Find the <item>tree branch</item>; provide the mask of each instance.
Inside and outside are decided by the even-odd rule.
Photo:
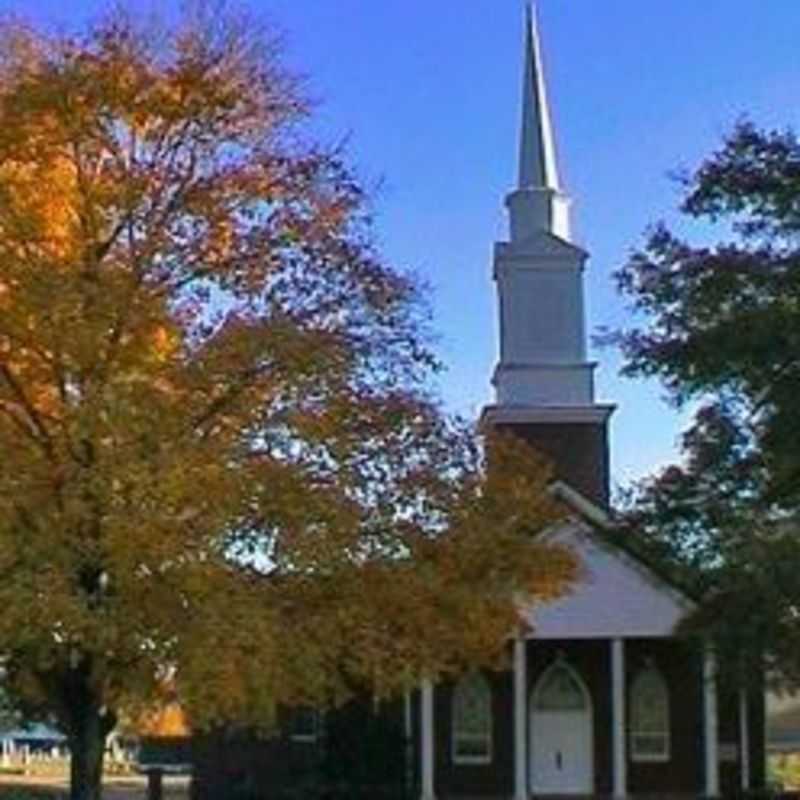
[[[52,457],[53,451],[53,446],[51,437],[40,415],[23,390],[19,383],[17,382],[7,364],[0,364],[0,377],[4,378],[7,384],[18,401],[32,427],[36,432],[38,441],[48,455]]]
[[[29,422],[26,415],[20,411],[17,405],[4,400],[0,399],[0,410],[14,425],[19,430],[38,446],[42,447],[43,444],[35,428]]]

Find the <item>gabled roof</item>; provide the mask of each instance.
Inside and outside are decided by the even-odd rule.
[[[551,488],[554,494],[585,522],[593,526],[596,535],[605,541],[607,545],[619,550],[638,563],[662,583],[680,594],[692,603],[698,605],[702,599],[698,594],[676,580],[661,566],[635,546],[631,539],[636,533],[617,523],[610,512],[592,501],[564,481],[555,481]]]
[[[674,635],[677,627],[686,615],[696,609],[696,604],[688,595],[650,566],[630,548],[625,548],[613,534],[615,529],[609,514],[563,482],[553,484],[553,491],[573,513],[570,519],[547,534],[548,541],[566,546],[575,553],[581,563],[581,576],[565,597],[522,612],[532,628],[531,638],[560,639],[663,637]]]

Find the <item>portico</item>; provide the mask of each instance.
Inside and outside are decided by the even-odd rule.
[[[604,542],[596,527],[574,524],[552,537],[578,554],[583,568],[583,579],[569,596],[530,613],[530,624],[535,626],[528,639],[519,638],[514,643],[515,729],[515,800],[522,800],[532,794],[594,794],[600,792],[595,773],[604,772],[606,787],[614,798],[626,798],[630,793],[628,757],[652,764],[670,761],[669,682],[665,682],[666,723],[663,731],[648,731],[653,740],[640,752],[628,742],[630,729],[628,709],[629,679],[639,673],[659,675],[654,655],[642,655],[650,645],[673,636],[676,626],[693,604],[632,558]],[[571,664],[570,651],[575,652],[586,642],[593,642],[605,651],[606,670],[593,666],[595,693],[600,694],[604,682],[607,697],[605,719],[594,720],[592,692],[587,688],[586,668]],[[715,707],[716,685],[710,672],[703,686],[709,718],[705,740],[706,763],[717,764]],[[528,656],[545,642],[557,642],[562,648],[535,685],[529,680]],[[560,673],[566,690],[546,703],[541,703],[541,684]],[[710,769],[705,789],[708,796],[718,795],[716,769]],[[610,742],[610,752],[604,754],[592,745],[593,732]],[[530,726],[515,723],[520,715],[531,719]],[[633,642],[632,657],[626,657],[626,642]],[[667,738],[665,743],[654,741],[659,736]],[[562,740],[571,750],[563,753]],[[606,765],[597,764],[605,755]]]
[[[673,639],[674,627],[692,603],[638,562],[600,539],[594,526],[575,521],[556,534],[560,542],[574,549],[584,566],[584,578],[569,596],[529,613],[537,628],[511,642],[511,668],[509,678],[491,678],[493,747],[482,764],[459,763],[452,750],[454,687],[431,687],[422,691],[421,771],[423,800],[459,795],[471,780],[504,796],[520,800],[539,795],[604,795],[620,799],[662,790],[687,795],[695,792],[698,769],[704,772],[702,792],[709,797],[719,796],[719,764],[715,670],[710,653],[690,652]],[[510,762],[507,778],[484,784],[484,773],[501,769]],[[696,732],[702,732],[699,751]]]

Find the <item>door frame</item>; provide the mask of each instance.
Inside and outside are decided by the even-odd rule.
[[[552,795],[594,794],[595,772],[594,731],[594,711],[591,693],[578,671],[562,658],[558,658],[541,673],[531,691],[528,718],[528,740],[529,744],[528,763],[528,781],[531,792]],[[538,695],[548,677],[556,670],[564,670],[568,672],[582,692],[585,703],[585,711],[574,712],[568,711],[559,712],[576,716],[580,715],[586,728],[588,759],[587,772],[588,786],[584,789],[569,788],[561,791],[539,785],[535,771],[536,737],[534,731]],[[559,713],[558,711],[543,713]]]

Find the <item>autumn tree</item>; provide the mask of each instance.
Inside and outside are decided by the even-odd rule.
[[[446,419],[425,389],[434,364],[416,282],[385,264],[371,242],[367,199],[337,150],[315,145],[307,131],[308,103],[280,60],[280,47],[250,21],[224,13],[189,13],[175,28],[143,29],[120,13],[103,20],[81,35],[51,35],[20,25],[4,27],[0,41],[0,453],[0,649],[15,698],[55,719],[70,740],[72,800],[99,798],[104,740],[119,717],[137,718],[167,685],[196,728],[229,720],[268,724],[277,703],[337,704],[358,686],[385,696],[419,679],[498,659],[517,622],[516,602],[551,598],[574,576],[570,555],[531,538],[555,517],[544,466],[518,443],[497,441],[489,448],[491,468],[473,432]]]
[[[694,406],[694,422],[681,440],[684,460],[637,486],[628,498],[630,522],[643,534],[637,539],[679,578],[709,598],[705,613],[693,621],[693,628],[714,637],[728,664],[741,664],[743,677],[760,674],[752,665],[766,657],[771,676],[793,684],[800,682],[800,518],[800,424],[796,407],[800,389],[800,143],[792,132],[768,132],[742,122],[711,157],[684,181],[683,213],[721,235],[718,245],[693,244],[662,225],[655,228],[646,243],[617,274],[618,285],[639,315],[639,324],[611,336],[625,355],[624,374],[659,378],[677,406]]]

